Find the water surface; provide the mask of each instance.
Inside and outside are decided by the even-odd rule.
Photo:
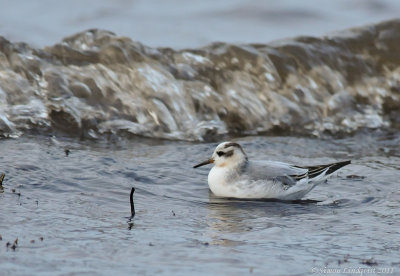
[[[214,198],[209,192],[206,179],[209,168],[192,169],[193,164],[210,156],[216,143],[195,144],[184,142],[170,142],[144,139],[94,142],[44,136],[26,136],[15,139],[0,139],[1,148],[0,165],[6,176],[1,194],[0,233],[1,271],[5,275],[60,274],[107,275],[111,274],[172,275],[203,274],[237,275],[248,274],[301,275],[310,273],[313,267],[369,267],[361,262],[373,257],[380,267],[393,267],[398,271],[399,231],[399,191],[398,187],[400,152],[398,146],[400,138],[398,134],[377,133],[340,139],[323,139],[284,137],[264,137],[260,136],[236,138],[243,146],[250,158],[264,158],[311,165],[351,158],[353,162],[308,194],[305,202],[243,201]],[[129,193],[132,186],[137,189],[134,196],[137,213],[131,224],[127,221],[130,214]],[[7,242],[13,242],[17,237],[18,245],[15,251],[5,246]],[[65,155],[64,148],[70,149],[69,157]]]
[[[66,36],[88,29],[95,28],[105,29],[141,42],[152,47],[195,48],[217,41],[232,43],[267,43],[273,40],[302,35],[321,36],[342,29],[374,23],[400,17],[400,3],[396,0],[338,0],[334,1],[322,0],[304,0],[300,2],[295,0],[273,1],[217,0],[170,0],[166,2],[162,0],[120,0],[116,1],[106,0],[72,0],[65,2],[46,0],[31,1],[27,0],[13,1],[1,0],[0,5],[8,8],[0,10],[0,33],[13,41],[22,41],[38,47],[52,45]]]

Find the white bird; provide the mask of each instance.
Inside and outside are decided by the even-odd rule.
[[[325,165],[315,166],[298,166],[276,161],[250,161],[239,144],[232,142],[223,142],[217,146],[211,158],[193,167],[195,168],[212,163],[215,165],[208,174],[208,182],[210,190],[217,196],[222,197],[250,199],[260,199],[264,198],[286,200],[297,200],[302,198],[316,186],[326,180],[329,175],[342,167],[351,163],[351,161],[344,161]]]

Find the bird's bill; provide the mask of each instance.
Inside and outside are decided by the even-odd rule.
[[[193,167],[193,168],[197,168],[208,164],[214,163],[214,160],[212,159],[208,159],[210,160],[207,160],[198,164],[194,166]]]

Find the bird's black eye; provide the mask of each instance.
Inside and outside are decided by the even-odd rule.
[[[219,151],[218,150],[217,155],[221,157],[221,156],[225,154],[223,151]]]

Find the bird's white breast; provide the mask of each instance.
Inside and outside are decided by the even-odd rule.
[[[208,182],[210,190],[216,195],[219,196],[224,197],[228,197],[233,196],[231,190],[229,183],[227,183],[227,179],[228,169],[223,167],[214,166],[210,171],[208,177]]]

